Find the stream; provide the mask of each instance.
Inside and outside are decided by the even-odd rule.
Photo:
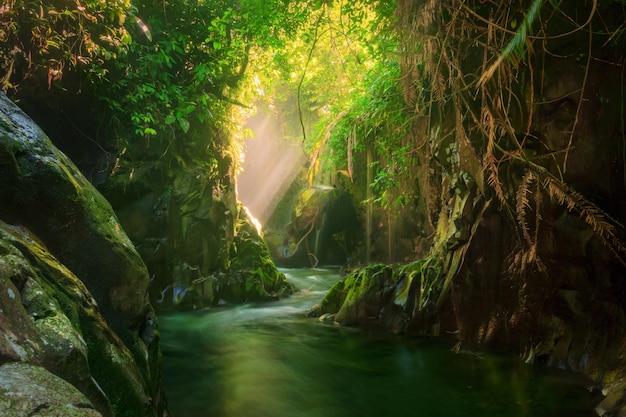
[[[473,417],[589,417],[599,399],[586,388],[584,379],[573,373],[527,365],[514,356],[489,352],[451,352],[452,343],[436,339],[383,335],[325,324],[304,314],[306,310],[323,298],[324,294],[340,277],[331,270],[283,270],[289,280],[303,290],[289,298],[270,303],[215,307],[203,310],[164,313],[160,315],[164,370],[164,385],[172,417]]]

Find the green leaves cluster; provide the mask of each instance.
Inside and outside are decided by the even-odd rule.
[[[352,90],[338,106],[332,108],[318,123],[318,128],[322,129],[334,118],[340,118],[328,137],[328,149],[329,161],[336,167],[349,167],[356,154],[365,152],[369,146],[375,157],[370,167],[374,172],[370,186],[373,192],[373,202],[385,207],[395,203],[403,205],[405,202],[399,193],[399,188],[402,183],[402,179],[409,175],[410,169],[415,163],[411,157],[408,146],[404,141],[409,132],[410,122],[410,114],[403,99],[399,64],[392,60],[381,60],[366,73],[359,88]]]
[[[111,2],[91,0],[79,0],[71,2],[60,0],[35,1],[31,0],[2,0],[0,4],[0,88],[5,92],[15,92],[21,88],[40,88],[51,89],[54,85],[69,88],[61,82],[65,73],[72,71],[82,71],[88,80],[106,77],[105,63],[119,57],[127,48],[131,39],[124,25],[127,17],[131,12],[130,2],[126,0]]]
[[[353,179],[356,157],[364,158],[364,152],[369,145],[377,156],[372,167],[375,172],[371,185],[377,203],[387,206],[399,199],[391,196],[390,189],[397,188],[412,163],[408,152],[396,157],[397,151],[405,148],[403,142],[409,129],[408,114],[403,100],[397,51],[398,42],[393,31],[395,3],[372,0],[360,0],[348,2],[324,2],[312,10],[309,18],[303,24],[298,36],[285,44],[284,48],[276,54],[270,65],[280,83],[264,80],[264,86],[271,101],[271,107],[280,113],[287,126],[287,134],[302,141],[302,146],[311,157],[310,182],[315,182],[314,177],[319,174],[335,176],[339,171]]]
[[[52,89],[79,91],[86,84],[101,103],[98,109],[98,122],[120,140],[121,147],[127,148],[123,160],[150,161],[166,166],[186,167],[194,161],[214,167],[228,154],[229,140],[224,134],[233,106],[244,106],[259,94],[241,90],[242,82],[251,91],[254,85],[246,73],[253,61],[258,75],[262,73],[264,88],[271,91],[273,78],[282,77],[287,84],[301,86],[296,99],[298,105],[303,104],[311,121],[319,121],[305,147],[310,150],[325,146],[325,159],[337,169],[344,169],[352,155],[372,142],[381,156],[393,149],[406,124],[398,89],[398,67],[389,56],[396,43],[390,30],[395,2],[364,0],[350,2],[275,0],[183,0],[175,2],[77,0],[69,3],[61,0],[17,0],[2,2],[0,21],[0,53],[3,90],[24,91],[26,82]],[[402,171],[403,160],[389,161],[381,159],[374,187],[382,189],[389,186]],[[322,126],[337,122],[327,139]],[[294,111],[296,103],[285,101]]]
[[[102,96],[114,112],[118,135],[126,145],[139,141],[150,145],[140,147],[141,157],[161,160],[167,165],[185,166],[196,160],[200,164],[210,160],[211,167],[229,152],[230,140],[222,132],[231,128],[228,124],[233,106],[245,106],[250,103],[242,102],[241,84],[246,78],[250,62],[282,46],[285,41],[306,18],[308,2],[247,0],[198,1],[158,2],[136,1],[136,13],[149,32],[149,38],[141,25],[126,24],[134,39],[127,52],[111,69],[110,83],[105,84]]]
[[[310,11],[321,6],[319,1],[265,0],[185,0],[173,2],[83,0],[72,2],[57,0],[7,0],[0,3],[0,78],[3,90],[26,96],[36,89],[66,91],[80,92],[86,85],[104,105],[98,108],[98,122],[111,131],[129,148],[129,156],[136,141],[142,141],[141,148],[150,138],[150,152],[154,158],[173,153],[181,147],[177,160],[198,155],[196,151],[224,147],[226,141],[218,135],[217,143],[208,143],[194,138],[181,141],[182,137],[206,130],[222,128],[232,104],[239,105],[239,85],[245,77],[250,60],[264,55],[281,46],[307,18]]]

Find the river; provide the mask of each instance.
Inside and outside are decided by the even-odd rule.
[[[275,302],[237,306],[221,306],[198,311],[164,313],[160,315],[164,366],[164,384],[172,417],[473,417],[589,417],[594,404],[599,401],[588,391],[582,378],[572,373],[528,365],[509,355],[484,352],[452,353],[450,343],[432,338],[381,335],[326,324],[305,316],[304,312],[323,297],[325,293],[340,277],[331,270],[283,270],[288,279],[304,290],[291,297]]]

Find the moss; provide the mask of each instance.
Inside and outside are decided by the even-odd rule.
[[[134,362],[132,355],[119,339],[98,319],[85,313],[81,318],[84,336],[87,344],[89,364],[92,375],[109,399],[117,417],[155,416],[150,396],[143,390],[143,380],[140,372]]]
[[[378,326],[398,332],[403,331],[419,314],[419,319],[430,310],[423,307],[433,301],[429,298],[433,287],[440,283],[441,274],[438,263],[429,258],[404,265],[372,264],[354,271],[332,287],[323,300],[309,311],[310,316],[319,316],[333,314],[335,322],[344,325],[357,325]]]
[[[341,280],[334,285],[327,293],[322,301],[309,310],[308,315],[317,317],[326,314],[334,314],[339,311],[345,300],[347,292],[345,289],[345,281]]]
[[[241,210],[240,215],[244,216],[238,227],[233,243],[230,267],[226,275],[219,280],[219,296],[227,302],[237,303],[275,299],[292,294],[297,289],[287,281],[285,275],[279,272],[271,259],[267,245]]]
[[[36,415],[74,417],[102,417],[101,413],[97,412],[87,398],[68,382],[61,379],[41,367],[22,363],[11,363],[0,366],[0,415]]]

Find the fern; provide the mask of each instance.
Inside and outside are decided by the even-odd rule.
[[[532,241],[527,221],[526,220],[526,209],[531,207],[528,197],[530,184],[534,178],[532,171],[527,171],[524,175],[521,183],[517,191],[516,208],[517,220],[522,230],[523,235],[528,244],[532,247]]]
[[[584,198],[584,196],[564,183],[552,177],[547,177],[543,182],[543,186],[547,190],[550,197],[557,201],[560,205],[564,205],[570,212],[577,212],[582,220],[583,220],[591,227],[593,231],[622,264],[626,265],[626,248],[617,235],[616,225],[621,228],[623,226],[598,207]]]
[[[485,131],[488,137],[486,152],[483,158],[483,165],[485,170],[489,170],[488,183],[492,188],[502,204],[506,204],[506,198],[499,177],[499,170],[498,166],[499,162],[494,154],[496,134],[496,128],[494,118],[489,109],[485,107],[483,111],[482,119],[485,126]]]

